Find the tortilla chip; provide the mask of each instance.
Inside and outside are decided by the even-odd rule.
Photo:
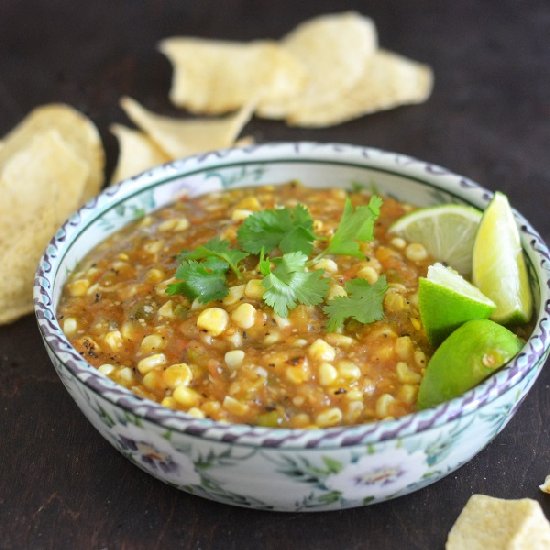
[[[33,308],[32,286],[37,265],[42,254],[58,224],[58,218],[53,197],[46,202],[40,214],[25,226],[23,231],[17,232],[14,238],[7,241],[2,245],[2,260],[0,264],[0,279],[2,283],[0,287],[0,325],[13,321],[31,312]]]
[[[345,12],[320,16],[302,23],[282,40],[282,44],[286,50],[302,63],[307,72],[308,81],[304,90],[297,96],[289,100],[277,101],[270,101],[266,98],[258,103],[257,111],[263,118],[283,118],[307,110],[314,110],[316,105],[322,105],[332,101],[338,101],[344,92],[352,88],[363,72],[367,58],[375,52],[377,45],[376,31],[372,21],[356,12]]]
[[[531,499],[507,500],[495,498],[483,495],[473,495],[469,500],[449,533],[445,550],[547,550],[550,546],[550,526],[537,502]]]
[[[290,113],[287,122],[294,126],[316,127],[329,126],[353,119],[372,112],[394,108],[401,105],[419,103],[425,101],[429,96],[431,92],[433,81],[432,71],[428,66],[419,64],[406,58],[387,51],[380,50],[366,59],[363,73],[352,89],[345,93],[339,100],[312,107],[304,106],[301,110]]]
[[[111,184],[115,184],[122,180],[138,174],[154,166],[162,164],[169,161],[170,157],[163,152],[155,143],[142,132],[130,129],[120,124],[113,124],[110,129],[113,134],[117,137],[119,144],[119,153],[118,162],[111,179]]]
[[[539,485],[539,489],[543,492],[549,494],[550,494],[550,474],[546,476],[545,481],[543,484]]]
[[[78,203],[82,203],[98,193],[103,183],[104,153],[100,137],[96,126],[86,117],[68,105],[60,104],[50,104],[35,109],[8,134],[3,138],[4,144],[1,151],[3,159],[9,157],[38,132],[49,130],[57,130],[74,153],[78,157],[87,163],[89,170],[88,177]]]
[[[246,106],[232,115],[223,118],[213,119],[203,119],[179,120],[155,114],[145,109],[135,100],[126,97],[121,99],[121,106],[131,120],[139,127],[169,156],[176,159],[194,154],[231,146],[234,142],[245,124],[250,120],[252,112],[252,106]]]
[[[232,147],[242,147],[254,144],[255,141],[253,136],[249,135],[245,136],[244,136],[233,143]]]
[[[262,41],[247,43],[216,41],[174,37],[162,41],[159,46],[161,50],[173,64],[174,73],[170,96],[171,101],[176,105],[197,113],[216,114],[238,109],[244,105],[255,102],[261,98],[270,102],[285,101],[301,92],[304,87],[306,79],[305,71],[297,60],[275,42]]]
[[[89,180],[89,166],[79,158],[56,130],[47,130],[32,136],[27,133],[19,135],[14,140],[10,137],[0,152],[0,214],[0,244],[10,242],[40,215],[45,205],[53,198],[58,215],[55,221],[59,224],[78,207],[84,187]],[[28,141],[23,143],[22,136]],[[49,239],[52,234],[45,234]],[[5,155],[9,150],[10,156]]]

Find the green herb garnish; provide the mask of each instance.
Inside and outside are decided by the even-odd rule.
[[[384,315],[383,304],[384,295],[387,289],[386,277],[382,276],[371,286],[365,279],[354,278],[348,281],[345,286],[348,296],[337,297],[329,300],[328,304],[323,307],[323,311],[329,318],[327,329],[333,331],[341,327],[346,319],[352,318],[362,323],[370,323],[382,319]]]
[[[316,305],[323,301],[329,287],[329,281],[323,277],[322,270],[310,272],[306,271],[308,256],[301,252],[286,253],[282,257],[272,259],[264,258],[262,252],[260,263],[260,272],[264,275],[263,284],[266,290],[263,297],[264,301],[274,309],[275,313],[281,317],[287,317],[288,309],[294,309],[298,304],[311,305]],[[271,262],[275,266],[272,271]]]
[[[370,200],[368,205],[360,206],[354,209],[350,199],[347,197],[340,222],[336,231],[330,240],[328,247],[319,255],[334,254],[349,255],[359,257],[364,256],[359,247],[359,243],[372,241],[374,237],[374,223],[380,213],[380,208],[382,204],[382,199],[377,196],[373,196]]]
[[[244,220],[237,233],[238,242],[244,251],[258,255],[263,248],[267,254],[277,248],[283,253],[298,252],[309,254],[313,248],[313,243],[317,236],[313,232],[313,221],[307,208],[301,204],[293,208],[271,209],[256,212]]]

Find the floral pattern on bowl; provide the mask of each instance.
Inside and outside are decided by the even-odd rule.
[[[35,281],[35,303],[39,326],[49,355],[61,380],[85,416],[116,449],[147,473],[188,492],[225,503],[262,509],[291,511],[328,510],[371,504],[410,493],[449,474],[470,459],[503,429],[534,382],[548,355],[550,331],[550,255],[544,242],[522,216],[516,214],[529,264],[537,310],[537,322],[533,333],[520,354],[504,369],[462,396],[444,404],[406,417],[357,426],[319,430],[286,430],[222,424],[206,419],[192,418],[132,394],[95,370],[71,347],[54,316],[63,283],[81,258],[96,244],[128,222],[165,205],[184,194],[206,193],[234,186],[275,184],[298,178],[307,185],[352,187],[359,184],[420,206],[452,202],[484,207],[493,195],[466,178],[452,174],[447,170],[409,157],[368,148],[339,144],[294,143],[257,145],[199,155],[159,167],[104,191],[70,218],[52,240],[40,264]]]

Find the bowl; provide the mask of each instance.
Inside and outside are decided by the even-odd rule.
[[[139,215],[167,205],[184,192],[196,195],[233,187],[283,183],[295,178],[310,186],[350,187],[353,182],[375,183],[380,192],[422,207],[451,202],[484,208],[493,194],[465,177],[453,174],[444,168],[402,155],[353,145],[305,143],[275,143],[211,152],[160,166],[105,190],[74,214],[56,233],[42,258],[35,278],[34,295],[36,316],[45,347],[63,384],[92,425],[119,451],[142,470],[179,489],[227,504],[263,509],[286,511],[310,511],[331,510],[377,503],[415,491],[444,477],[472,458],[506,426],[540,372],[549,352],[550,324],[550,252],[538,234],[520,214],[515,213],[529,267],[532,290],[536,306],[536,321],[532,334],[517,357],[483,383],[459,397],[438,406],[400,418],[347,427],[324,429],[276,429],[221,423],[208,419],[197,419],[135,395],[97,371],[69,343],[56,318],[56,309],[67,276],[91,248]]]

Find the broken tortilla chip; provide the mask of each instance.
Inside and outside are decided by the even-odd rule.
[[[550,546],[550,525],[538,503],[532,499],[506,500],[483,495],[473,495],[469,500],[449,533],[445,550],[547,550]]]
[[[362,76],[339,100],[313,106],[303,106],[301,110],[294,110],[288,115],[287,122],[291,125],[309,127],[320,127],[334,125],[377,111],[394,108],[401,105],[419,103],[425,101],[430,95],[433,82],[433,76],[430,68],[390,52],[380,50],[367,58]]]
[[[33,308],[33,301],[32,290],[34,275],[40,258],[48,242],[57,227],[59,216],[56,212],[55,201],[51,196],[49,201],[45,203],[39,215],[18,231],[13,238],[2,243],[2,260],[0,264],[0,278],[3,282],[0,286],[0,325],[9,323],[31,312]]]
[[[170,118],[153,113],[145,109],[136,100],[126,97],[121,99],[121,106],[131,120],[153,140],[166,154],[175,159],[216,149],[230,147],[239,135],[244,125],[250,120],[253,109],[251,105],[245,106],[238,111],[223,118],[180,120]]]
[[[539,489],[543,492],[549,494],[550,494],[550,474],[548,475],[547,475],[543,484],[539,485]]]
[[[100,137],[96,126],[86,117],[68,105],[60,104],[49,104],[35,109],[27,116],[9,133],[3,138],[2,157],[5,158],[11,155],[38,133],[47,130],[57,130],[68,146],[73,150],[74,154],[88,165],[88,176],[79,201],[80,205],[98,193],[103,183],[104,153]]]
[[[304,87],[306,80],[306,74],[300,63],[288,52],[275,42],[263,41],[244,43],[173,37],[160,42],[159,48],[173,64],[173,81],[170,93],[170,100],[176,105],[197,113],[217,114],[238,109],[242,106],[262,99],[269,102],[285,101],[299,94]]]
[[[82,192],[89,178],[89,166],[78,157],[56,130],[47,130],[34,135],[25,134],[26,143],[18,136],[15,144],[20,147],[14,150],[14,142],[10,136],[0,152],[0,195],[3,199],[0,203],[0,243],[4,244],[26,230],[26,226],[34,221],[51,198],[54,198],[58,215],[56,222],[60,223],[79,206]],[[8,156],[5,154],[8,150],[12,153]]]
[[[119,153],[118,162],[111,179],[111,184],[115,184],[122,180],[140,173],[154,166],[162,164],[169,161],[170,157],[163,152],[155,143],[142,132],[130,129],[120,124],[113,124],[110,128],[111,132],[117,137],[119,144]]]
[[[305,110],[314,110],[316,106],[339,100],[343,93],[351,88],[362,75],[367,58],[375,52],[377,45],[376,31],[372,21],[356,12],[339,13],[323,15],[307,21],[299,25],[282,40],[283,47],[303,65],[307,73],[307,83],[304,90],[296,97],[279,101],[271,101],[266,98],[258,102],[257,113],[263,117],[276,119],[294,115]]]

